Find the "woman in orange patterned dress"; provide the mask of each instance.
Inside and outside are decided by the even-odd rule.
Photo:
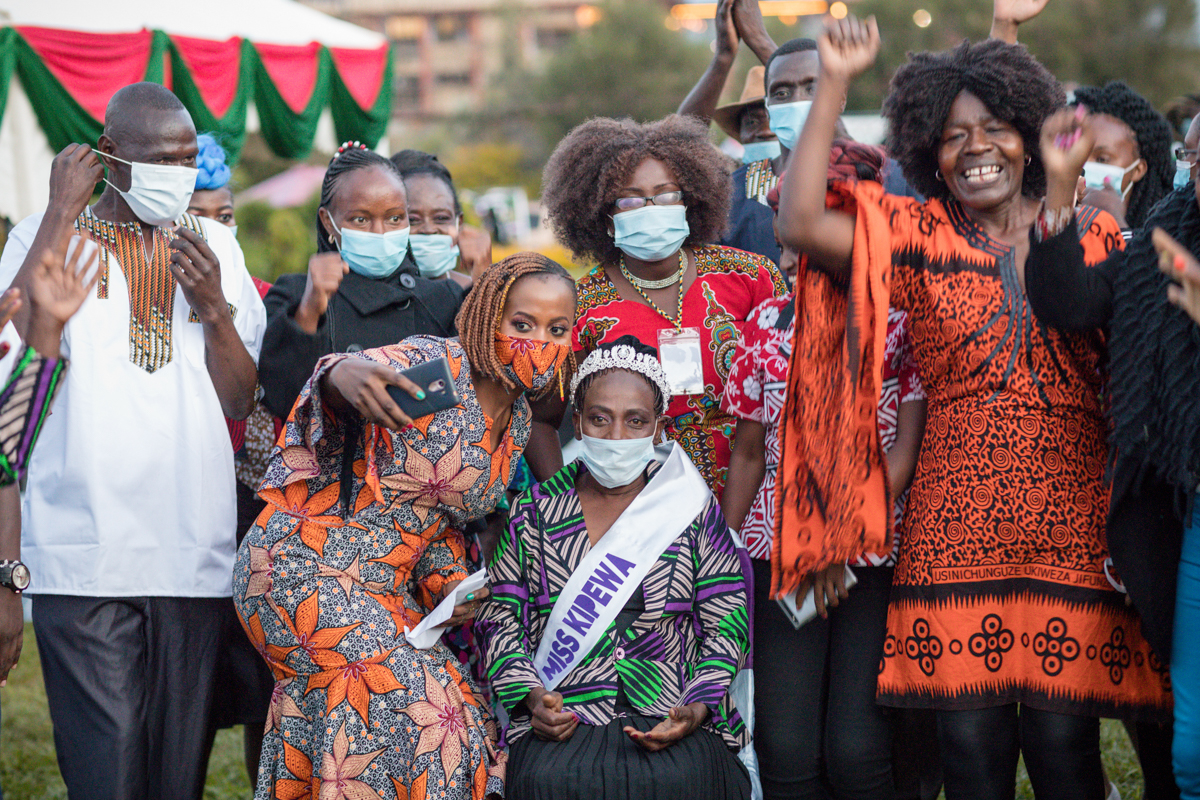
[[[259,765],[258,799],[323,797],[479,800],[502,791],[504,759],[496,750],[497,730],[491,711],[474,696],[472,682],[443,643],[417,650],[404,635],[466,576],[462,527],[492,510],[503,495],[530,434],[531,412],[524,394],[543,395],[567,381],[575,298],[573,280],[560,266],[537,254],[522,252],[486,270],[458,314],[458,339],[417,336],[379,349],[323,357],[293,409],[259,493],[269,504],[242,542],[235,567],[234,598],[246,632],[277,678]],[[423,400],[423,392],[396,372],[443,357],[448,361],[460,403],[452,408],[411,421],[390,398],[385,387],[392,384]],[[456,607],[450,625],[472,618],[486,589]]]
[[[874,23],[849,18],[831,23],[819,43],[822,72],[812,110],[784,183],[777,227],[784,242],[806,252],[814,269],[800,279],[801,310],[791,369],[780,478],[782,530],[773,553],[776,591],[787,591],[815,569],[876,545],[888,532],[885,474],[874,421],[887,303],[909,313],[913,348],[928,395],[928,421],[902,529],[878,689],[879,703],[936,710],[948,798],[1013,798],[1017,758],[1022,752],[1038,799],[1104,797],[1098,716],[1152,719],[1170,716],[1167,674],[1141,635],[1140,623],[1105,571],[1105,428],[1099,399],[1105,345],[1095,333],[1059,334],[1034,317],[1024,293],[1024,264],[1046,186],[1040,139],[1042,124],[1065,100],[1059,83],[1020,46],[994,41],[915,56],[895,74],[885,105],[896,159],[927,202],[889,196],[871,182],[833,188],[828,211],[824,171],[837,115],[851,79],[872,65],[880,43]],[[1082,213],[1081,243],[1091,264],[1122,244],[1115,220],[1093,209]]]

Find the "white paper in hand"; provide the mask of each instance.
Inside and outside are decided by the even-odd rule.
[[[462,581],[451,594],[446,596],[414,629],[405,628],[405,638],[416,649],[428,649],[438,641],[446,630],[440,626],[452,617],[454,607],[464,602],[467,594],[477,591],[485,586],[488,578],[486,569],[482,569]]]

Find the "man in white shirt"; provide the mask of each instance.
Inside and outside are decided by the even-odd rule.
[[[184,214],[195,181],[196,133],[189,114],[167,89],[142,82],[120,89],[109,103],[98,149],[72,144],[58,155],[51,170],[49,208],[14,227],[0,260],[0,285],[25,286],[40,252],[74,228],[101,246],[99,284],[64,330],[61,349],[72,365],[30,464],[23,506],[22,554],[32,576],[33,616],[61,770],[71,798],[199,798],[204,790],[208,723],[222,606],[231,595],[235,516],[235,478],[224,415],[241,420],[252,410],[265,312],[229,228]],[[94,207],[86,205],[107,167],[107,185]]]

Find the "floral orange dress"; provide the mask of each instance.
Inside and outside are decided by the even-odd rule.
[[[514,405],[511,424],[494,452],[488,450],[493,424],[478,403],[465,354],[457,339],[417,336],[397,344],[352,355],[336,354],[322,358],[289,418],[259,493],[268,505],[239,548],[234,577],[234,597],[244,628],[276,678],[260,763],[256,798],[405,798],[480,798],[503,791],[503,755],[496,750],[497,728],[490,711],[476,699],[471,680],[442,642],[425,651],[413,648],[402,636],[432,608],[447,582],[466,577],[462,526],[492,510],[503,494],[530,434],[531,412],[523,397]],[[448,358],[461,404],[417,421],[402,434],[367,424],[362,434],[346,442],[346,425],[323,406],[319,381],[340,359],[367,358],[400,369],[442,357]],[[343,512],[339,495],[343,447],[354,447],[350,513]]]

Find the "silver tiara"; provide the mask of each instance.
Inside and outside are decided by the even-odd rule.
[[[570,399],[573,406],[577,388],[583,379],[595,373],[615,369],[621,369],[636,372],[643,375],[658,388],[660,395],[658,414],[665,413],[671,394],[670,384],[664,371],[657,358],[651,355],[637,352],[632,346],[623,344],[609,349],[598,349],[589,354],[576,371],[570,386]]]

